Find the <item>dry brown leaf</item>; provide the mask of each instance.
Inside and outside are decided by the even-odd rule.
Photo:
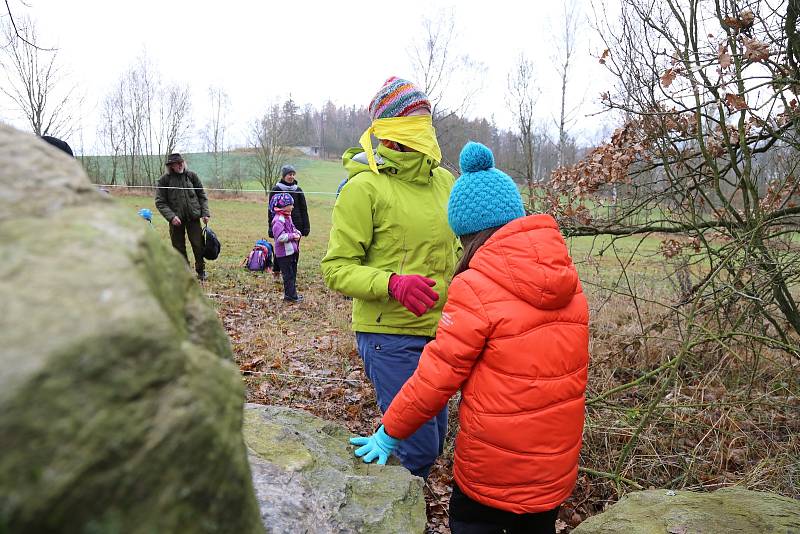
[[[747,109],[748,107],[747,103],[744,96],[732,93],[728,93],[725,98],[725,102],[727,106],[731,109],[740,110]]]
[[[264,363],[263,358],[259,357],[240,365],[240,371],[245,372],[252,371],[259,366]]]
[[[601,56],[599,59],[599,63],[601,64],[605,64],[606,60],[606,59],[609,55],[609,49],[605,49],[601,55]]]
[[[749,28],[754,24],[755,16],[751,10],[746,10],[740,13],[739,17],[727,17],[722,19],[722,23],[727,26],[739,31]]]
[[[676,76],[676,72],[672,68],[667,69],[661,77],[661,85],[665,88],[670,86],[674,80]]]
[[[742,28],[748,28],[752,26],[754,22],[755,18],[754,13],[750,10],[745,10],[740,14],[739,19],[741,22]]]
[[[720,44],[719,47],[718,58],[721,69],[726,69],[730,67],[732,59],[728,52],[728,48],[726,44]]]
[[[742,41],[745,46],[744,58],[754,62],[767,60],[770,54],[768,45],[755,39],[752,39],[746,36],[742,36]]]

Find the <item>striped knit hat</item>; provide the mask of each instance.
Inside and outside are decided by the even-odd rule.
[[[406,116],[419,109],[425,109],[430,113],[432,108],[427,95],[419,88],[409,81],[393,76],[386,80],[381,88],[370,102],[369,109],[371,120],[385,118]]]

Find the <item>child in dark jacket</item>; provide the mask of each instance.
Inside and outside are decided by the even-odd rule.
[[[454,483],[449,515],[453,534],[487,532],[554,533],[559,505],[570,495],[576,481],[583,423],[588,361],[588,306],[575,269],[555,220],[548,215],[525,215],[520,195],[511,178],[495,168],[491,150],[477,143],[467,143],[460,155],[461,175],[453,187],[448,204],[448,223],[464,244],[464,254],[456,271],[434,340],[426,345],[416,370],[391,403],[376,433],[369,437],[352,438],[351,443],[361,446],[354,453],[368,462],[385,463],[395,446],[441,409],[458,389],[462,391],[453,471]]]
[[[291,302],[301,302],[304,298],[297,294],[296,285],[297,266],[299,254],[299,242],[302,234],[295,228],[291,215],[294,205],[294,201],[290,193],[278,193],[271,198],[269,208],[273,215],[271,228],[275,241],[274,251],[275,255],[275,260],[280,269],[284,286],[284,300]]]

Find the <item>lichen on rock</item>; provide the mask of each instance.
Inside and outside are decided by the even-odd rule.
[[[667,533],[702,534],[783,534],[800,532],[800,501],[771,493],[751,491],[739,488],[724,488],[709,493],[663,490],[652,490],[630,493],[603,513],[589,518],[573,530],[574,534],[663,534]]]
[[[348,441],[351,434],[343,427],[316,417],[306,412],[284,407],[247,404],[245,410],[244,439],[250,451],[250,464],[263,521],[268,531],[278,533],[308,532],[323,533],[384,533],[388,532],[423,533],[426,521],[422,480],[398,465],[377,466],[365,464],[354,456]]]

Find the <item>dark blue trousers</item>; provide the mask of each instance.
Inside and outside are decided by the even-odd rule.
[[[423,349],[429,338],[421,336],[356,332],[359,353],[364,363],[366,373],[374,387],[380,409],[384,414],[403,385],[416,369]],[[447,430],[447,406],[437,416],[429,420],[412,435],[399,443],[394,452],[403,465],[416,476],[427,477],[436,458],[442,453]]]

